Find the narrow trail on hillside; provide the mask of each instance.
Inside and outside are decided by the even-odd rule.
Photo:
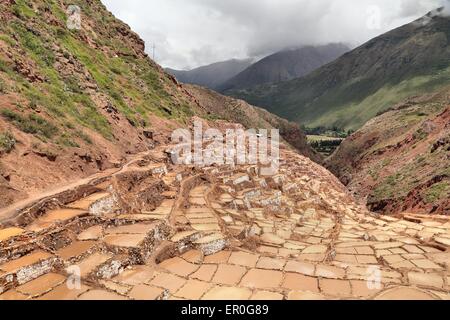
[[[94,186],[95,192],[60,204],[59,208],[46,209],[45,205],[10,224],[15,227],[0,229],[0,289],[0,299],[99,299],[348,299],[449,299],[450,279],[450,221],[442,218],[425,217],[405,215],[408,219],[375,215],[356,203],[341,184],[326,170],[309,160],[286,148],[281,149],[282,164],[279,171],[269,176],[262,176],[258,165],[197,167],[171,164],[167,150],[170,146],[165,146],[134,157],[122,167]],[[82,286],[79,290],[69,290],[65,283],[70,275],[68,268],[73,265],[80,267]],[[43,204],[52,200],[43,197]]]

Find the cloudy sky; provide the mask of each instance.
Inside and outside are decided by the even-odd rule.
[[[285,48],[314,44],[324,44],[332,42],[344,42],[354,47],[384,32],[409,22],[446,3],[450,4],[450,0],[129,0],[125,1],[115,0],[101,0],[118,17],[127,23],[146,41],[148,53],[151,53],[151,44],[156,44],[156,61],[163,66],[181,69],[188,69],[233,58],[263,57]]]

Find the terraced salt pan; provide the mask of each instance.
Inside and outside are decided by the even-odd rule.
[[[448,247],[446,239],[450,238],[447,220],[423,221],[408,214],[408,219],[419,222],[404,221],[400,218],[374,216],[352,202],[336,182],[330,183],[328,174],[294,153],[283,151],[284,162],[280,174],[268,179],[264,187],[251,166],[198,170],[199,174],[210,175],[211,181],[201,180],[202,185],[189,190],[181,190],[184,180],[189,178],[187,174],[178,179],[179,172],[169,172],[170,193],[164,193],[165,200],[153,212],[112,212],[106,217],[94,217],[85,211],[65,209],[47,212],[35,222],[33,229],[42,231],[40,239],[31,232],[16,239],[7,231],[3,232],[8,241],[0,241],[0,245],[9,246],[11,241],[19,248],[0,267],[0,287],[7,291],[0,295],[0,299],[208,299],[413,299],[448,299],[450,277]],[[79,267],[82,274],[82,286],[76,290],[68,290],[66,284],[59,281],[69,279],[61,267]],[[378,269],[382,278],[377,289],[368,288],[369,268]],[[246,176],[250,178],[235,185],[231,179],[223,186],[223,179]],[[98,194],[76,202],[81,207],[102,196]],[[32,252],[37,239],[44,246],[43,250]],[[14,274],[20,274],[21,284],[14,281]],[[71,227],[65,231],[64,224],[69,222]],[[174,168],[167,166],[168,172]]]
[[[12,228],[8,228],[2,229],[0,231],[0,242],[8,240],[12,238],[20,235],[24,233],[26,231],[20,228],[10,227]]]

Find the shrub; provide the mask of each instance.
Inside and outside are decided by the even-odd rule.
[[[38,99],[36,97],[32,97],[29,102],[29,106],[32,110],[36,110],[38,106]]]
[[[427,190],[426,189],[425,195],[425,199],[426,203],[434,203],[449,196],[450,194],[450,184],[448,181],[444,181],[435,184]]]
[[[82,90],[79,84],[79,80],[75,77],[73,76],[71,76],[65,79],[65,86],[66,90],[71,92],[81,94],[82,92]]]
[[[4,152],[8,153],[14,149],[16,142],[15,138],[14,137],[10,132],[5,132],[7,133],[1,133],[0,136],[0,152]]]
[[[428,133],[424,131],[424,130],[420,128],[421,129],[419,129],[415,132],[413,136],[415,140],[421,141],[422,140],[423,140],[428,137]]]
[[[63,134],[57,141],[58,144],[63,146],[68,147],[78,148],[80,147],[78,143],[71,138],[71,137],[66,134]]]
[[[6,61],[4,61],[0,59],[0,71],[4,72],[8,72],[10,69]]]
[[[86,134],[82,131],[77,131],[76,134],[76,136],[80,138],[88,144],[93,144],[93,142],[91,138]]]
[[[0,78],[0,94],[8,93],[7,92],[8,88],[6,84],[3,79]]]

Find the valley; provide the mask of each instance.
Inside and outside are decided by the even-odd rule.
[[[335,151],[341,144],[344,139],[342,138],[338,138],[329,136],[313,135],[309,135],[307,136],[308,142],[308,144],[316,151],[321,154],[325,158],[332,155]]]
[[[423,17],[379,36],[304,76],[292,80],[227,91],[230,96],[241,98],[285,118],[299,123],[307,135],[308,143],[321,157],[325,164],[349,189],[360,203],[367,205],[370,210],[384,214],[395,214],[407,211],[423,214],[450,214],[448,186],[450,159],[446,144],[448,132],[446,113],[450,63],[448,30],[450,30],[450,19],[442,8],[432,11]]]

